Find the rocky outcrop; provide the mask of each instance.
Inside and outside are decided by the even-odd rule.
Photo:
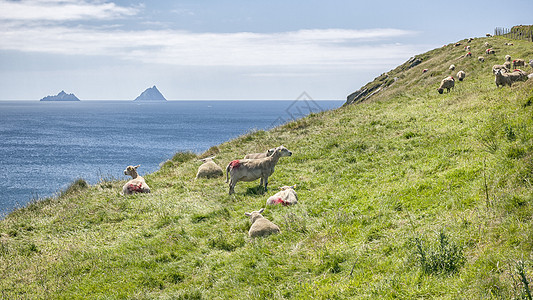
[[[155,84],[152,88],[148,88],[137,97],[134,101],[167,101],[165,98],[156,87]]]
[[[66,93],[62,90],[61,92],[54,96],[47,96],[39,100],[42,101],[81,101],[73,94],[68,94]]]

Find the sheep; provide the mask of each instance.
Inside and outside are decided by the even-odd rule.
[[[518,81],[525,81],[528,79],[528,75],[525,71],[518,69],[516,69],[512,71],[514,72],[509,73],[509,76],[513,82]]]
[[[516,59],[512,61],[513,65],[513,69],[517,69],[517,67],[524,66],[525,66],[525,61],[522,59]]]
[[[507,73],[509,70],[509,69],[505,64],[503,65],[494,65],[492,68],[493,75],[494,73],[495,75],[498,70],[503,70],[503,73]]]
[[[428,72],[428,69],[423,69],[422,73],[424,73]]]
[[[206,158],[199,160],[203,162],[203,163],[198,169],[198,173],[197,171],[196,179],[203,178],[207,178],[207,179],[211,178],[222,177],[223,175],[223,169],[212,160],[216,157],[214,156],[211,157]]]
[[[506,69],[510,70],[511,68],[511,62],[509,61],[505,61],[507,62],[503,62],[505,63],[503,64]]]
[[[469,46],[465,46],[465,50],[468,51],[472,50],[470,49],[472,48],[468,45]]]
[[[474,40],[472,39],[474,38],[469,38],[467,42],[469,43]]]
[[[505,57],[505,61],[507,62],[511,62],[511,56],[510,55],[506,55]]]
[[[257,159],[266,157],[270,156],[274,153],[275,149],[276,148],[273,148],[269,149],[265,152],[259,153],[254,153],[248,154],[243,158],[246,159]]]
[[[273,223],[269,220],[263,217],[261,214],[265,209],[263,208],[258,211],[254,211],[250,213],[245,212],[246,216],[250,217],[252,225],[251,226],[248,233],[250,238],[261,237],[261,236],[265,237],[271,234],[277,234],[281,232],[279,227]]]
[[[510,88],[512,85],[512,81],[508,73],[502,73],[502,71],[498,69],[495,75],[495,83],[499,89],[500,85],[503,86],[508,85]]]
[[[464,56],[466,57],[470,57],[473,55],[471,54],[473,53],[469,52]]]
[[[486,33],[486,37],[491,37],[492,35],[490,33]]]
[[[451,91],[449,90],[454,88],[455,80],[452,76],[448,76],[441,81],[441,83],[440,87],[436,90],[440,93],[438,94],[443,94],[443,90],[447,88],[447,92],[450,92]]]
[[[495,54],[495,51],[493,49],[489,48],[485,50],[486,54]]]
[[[280,187],[281,191],[268,198],[266,202],[266,205],[272,205],[281,204],[284,206],[292,205],[297,204],[297,195],[294,189],[296,186],[294,185],[292,186],[286,186]]]
[[[149,187],[146,183],[144,178],[138,175],[137,168],[141,166],[139,165],[135,166],[128,166],[124,171],[124,175],[128,175],[133,178],[127,182],[123,187],[123,195],[130,195],[136,193],[149,193],[151,192]]]
[[[479,56],[478,59],[479,62],[484,62],[484,60],[485,60],[483,56]]]
[[[261,159],[247,159],[231,161],[226,168],[226,183],[228,183],[230,174],[231,172],[231,181],[229,184],[229,193],[230,195],[234,193],[234,188],[237,182],[242,181],[253,181],[261,178],[260,186],[264,185],[265,192],[267,191],[268,181],[268,177],[273,174],[275,166],[281,157],[291,156],[293,153],[283,146],[277,147],[272,155]]]
[[[508,42],[506,42],[505,45],[508,46],[512,46],[515,44]]]
[[[451,66],[450,64],[449,70],[453,71],[454,69],[455,71],[455,66],[453,63]]]
[[[533,60],[532,58],[529,62],[529,65],[532,69],[533,67]]]
[[[465,72],[461,70],[461,72],[460,70],[457,74],[457,78],[460,80],[458,81],[463,81],[466,75],[466,73]]]
[[[456,47],[457,47],[463,44],[459,42],[458,42],[453,45]]]

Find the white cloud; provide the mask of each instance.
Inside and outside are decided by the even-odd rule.
[[[226,33],[196,33],[174,30],[122,30],[106,28],[99,28],[30,25],[17,22],[3,22],[4,29],[0,32],[0,49],[30,52],[38,52],[65,55],[100,55],[117,57],[125,60],[172,65],[213,66],[266,66],[315,65],[376,64],[375,60],[380,59],[380,63],[403,58],[414,50],[414,46],[389,44],[386,40],[416,34],[411,31],[392,29],[351,30],[343,29],[320,29],[273,33],[256,33],[248,32]]]
[[[0,0],[0,20],[37,21],[68,21],[93,20],[114,19],[134,15],[138,13],[138,9],[131,7],[123,7],[111,2],[75,0],[22,0],[18,1],[6,0]]]

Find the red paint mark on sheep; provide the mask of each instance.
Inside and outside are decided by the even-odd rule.
[[[274,206],[276,204],[282,204],[284,206],[288,206],[289,204],[289,203],[284,201],[283,199],[279,198],[278,198],[273,201]]]
[[[138,183],[137,185],[132,183],[128,185],[128,190],[131,192],[142,192],[142,183]]]
[[[238,160],[233,160],[235,161],[231,161],[230,164],[229,164],[232,169],[238,169],[241,165],[240,161]]]

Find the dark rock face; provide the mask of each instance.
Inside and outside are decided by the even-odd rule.
[[[137,97],[134,101],[167,101],[165,98],[156,87],[155,84],[152,88],[148,88]]]
[[[39,100],[42,101],[81,101],[73,94],[68,94],[66,93],[62,90],[60,93],[54,96],[47,96]]]

